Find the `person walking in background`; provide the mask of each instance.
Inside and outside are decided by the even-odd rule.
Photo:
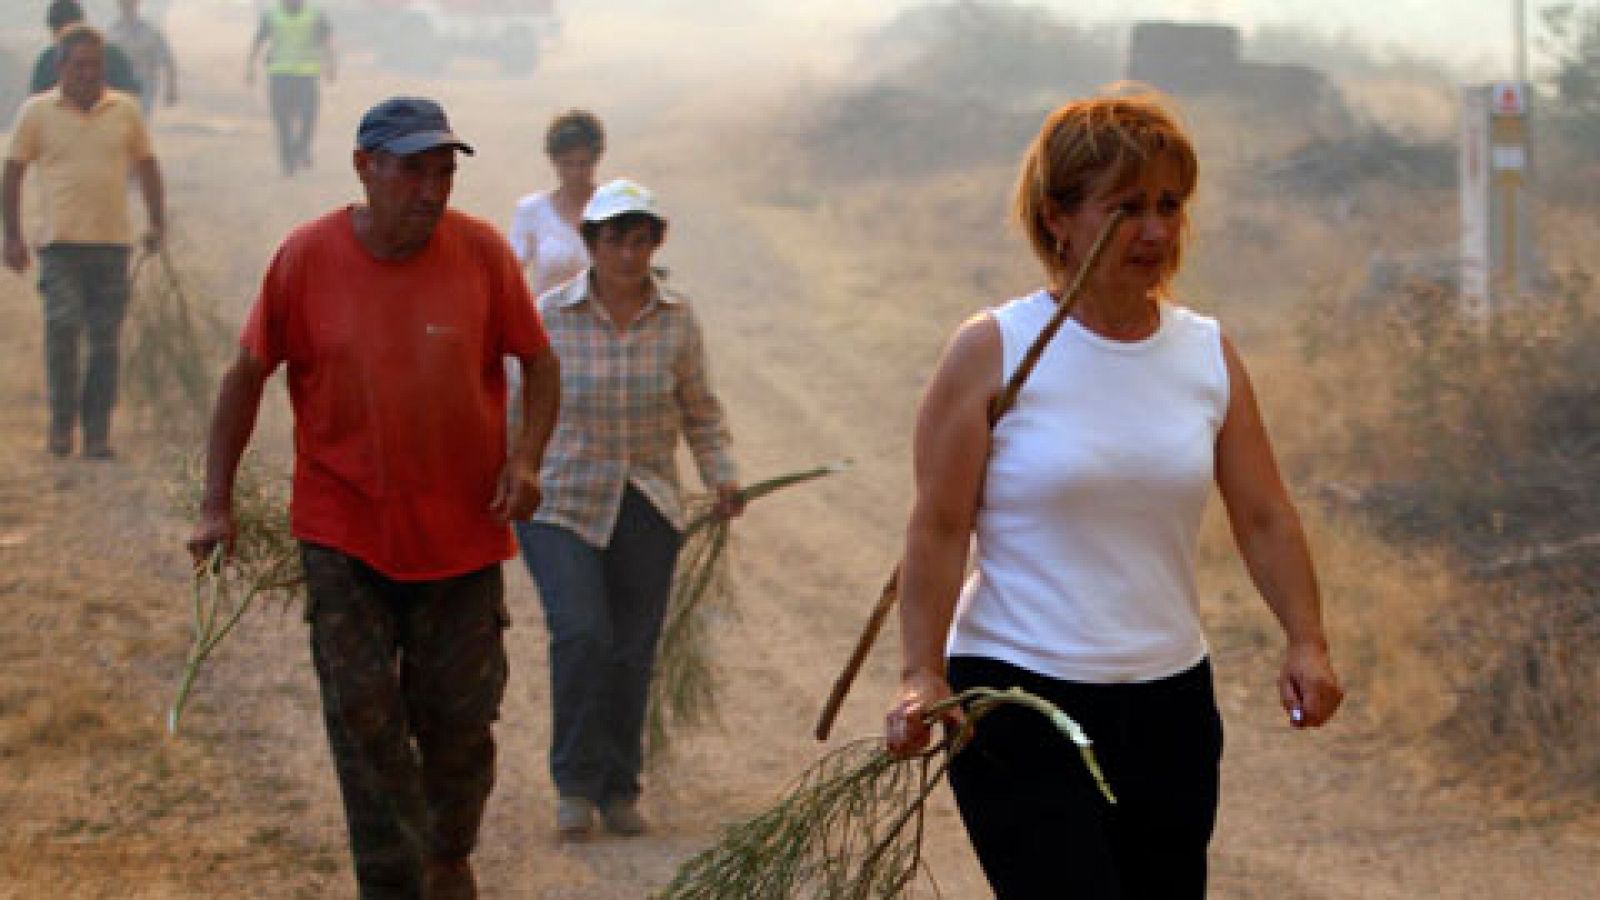
[[[281,168],[286,176],[312,166],[311,147],[320,106],[319,78],[333,80],[337,71],[331,27],[324,13],[303,0],[276,0],[264,11],[251,45],[245,65],[246,85],[254,85],[258,63],[264,49],[269,83],[269,103],[277,141]]]
[[[26,271],[30,261],[21,223],[23,179],[28,166],[38,164],[47,224],[39,249],[39,287],[43,300],[46,382],[50,413],[46,447],[53,456],[66,457],[74,451],[74,429],[81,421],[84,457],[103,460],[114,457],[109,433],[118,384],[120,332],[130,293],[129,254],[133,236],[127,209],[127,182],[135,175],[149,220],[144,245],[151,251],[160,245],[165,223],[164,192],[160,170],[134,97],[105,87],[105,41],[98,31],[77,23],[64,28],[59,39],[61,80],[59,86],[27,100],[18,113],[0,182],[0,208],[3,212],[5,266],[16,272]],[[87,337],[87,369],[80,378],[80,344]]]
[[[546,128],[544,149],[557,177],[556,189],[527,194],[517,202],[509,233],[510,243],[525,268],[531,271],[534,297],[542,296],[547,290],[571,279],[589,265],[588,253],[578,230],[580,218],[594,192],[596,167],[605,149],[605,133],[601,121],[591,112],[574,108],[555,117]]]
[[[59,79],[60,60],[65,56],[60,50],[59,37],[69,26],[86,24],[85,13],[78,0],[53,0],[46,9],[46,25],[51,35],[52,43],[41,51],[36,60],[30,77],[29,90],[30,94],[38,94],[55,87]],[[144,93],[144,87],[137,76],[133,64],[122,48],[113,42],[107,42],[104,51],[104,83],[110,88],[141,97]]]
[[[458,154],[473,151],[453,133],[442,108],[424,97],[394,97],[369,108],[359,124],[353,162],[366,202],[336,210],[295,229],[276,252],[243,331],[239,354],[223,380],[209,434],[204,498],[188,547],[198,562],[233,540],[232,487],[270,373],[285,364],[296,433],[290,528],[301,545],[307,587],[310,640],[362,898],[396,897],[456,900],[477,895],[470,860],[494,778],[496,721],[507,676],[502,562],[515,552],[508,522],[529,516],[539,504],[538,467],[560,400],[558,367],[512,252],[492,225],[448,208]],[[503,356],[517,357],[526,375],[519,433],[507,451]]]
[[[118,0],[120,16],[108,29],[108,37],[116,45],[124,49],[128,56],[141,89],[139,96],[142,110],[147,120],[153,115],[157,94],[162,95],[167,106],[176,105],[178,98],[176,62],[164,33],[156,26],[140,16],[140,0]]]
[[[1079,100],[1052,112],[1025,156],[1016,190],[1015,215],[1049,276],[1049,287],[977,315],[958,329],[924,394],[914,435],[916,491],[901,573],[902,689],[887,718],[889,751],[905,756],[928,746],[930,708],[965,688],[1020,686],[1054,703],[1087,730],[1118,803],[1111,807],[1044,717],[1013,707],[988,714],[948,769],[962,819],[991,886],[1002,900],[1060,897],[1067,881],[1074,897],[1164,900],[1205,896],[1207,848],[1215,820],[1222,735],[1193,573],[1202,509],[1215,483],[1249,572],[1287,637],[1278,688],[1290,725],[1304,729],[1328,722],[1343,698],[1330,659],[1315,575],[1300,522],[1281,479],[1244,365],[1217,323],[1170,301],[1198,167],[1190,139],[1154,95]],[[1114,213],[1122,214],[1067,321],[1043,352],[1010,412],[991,422],[989,412]],[[963,586],[970,546],[976,548],[976,565]]]
[[[540,476],[544,503],[532,519],[515,526],[526,562],[538,589],[548,625],[553,729],[548,765],[559,794],[555,825],[562,839],[577,840],[592,834],[596,810],[611,833],[636,836],[648,828],[638,808],[647,694],[684,522],[674,451],[681,436],[687,440],[704,483],[718,492],[717,514],[731,517],[742,511],[723,410],[710,384],[700,328],[688,301],[666,289],[650,267],[668,226],[650,191],[630,180],[615,180],[597,188],[584,210],[580,228],[592,265],[540,298],[540,310],[562,368],[561,412]]]

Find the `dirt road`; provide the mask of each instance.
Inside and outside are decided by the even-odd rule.
[[[196,49],[186,63],[195,82],[180,110],[163,111],[156,137],[171,186],[180,257],[230,317],[240,315],[269,252],[289,225],[357,196],[346,154],[359,110],[388,92],[417,91],[440,97],[480,155],[462,163],[457,205],[504,222],[517,195],[550,183],[538,142],[548,115],[571,104],[596,108],[612,130],[602,175],[633,175],[658,189],[674,223],[662,260],[699,307],[747,480],[848,456],[853,471],[756,505],[737,528],[737,615],[719,634],[723,729],[682,738],[675,757],[649,776],[644,807],[655,827],[649,837],[558,847],[550,827],[554,797],[543,765],[548,713],[543,629],[530,580],[511,565],[513,681],[500,728],[502,768],[477,859],[485,898],[645,898],[725,823],[764,807],[819,751],[810,724],[897,549],[909,488],[906,432],[918,389],[951,326],[993,296],[973,291],[956,250],[934,246],[925,261],[901,238],[876,244],[847,198],[820,187],[807,202],[776,206],[739,173],[766,164],[742,121],[759,115],[771,71],[663,73],[639,62],[626,40],[556,60],[535,80],[509,83],[469,72],[433,85],[398,80],[351,65],[329,94],[312,174],[282,181],[273,166],[262,100],[237,84],[240,19],[174,12],[172,20]],[[0,619],[0,792],[11,825],[0,834],[0,897],[339,897],[351,891],[338,806],[300,624],[292,611],[259,610],[221,652],[198,692],[184,735],[169,741],[158,726],[185,643],[184,524],[170,514],[162,447],[129,437],[122,462],[104,465],[43,459],[35,303],[27,280],[5,276],[0,293],[0,600],[13,614]],[[1205,595],[1228,729],[1225,798],[1214,854],[1213,896],[1233,898],[1591,897],[1600,861],[1600,822],[1569,813],[1539,819],[1514,805],[1490,805],[1492,778],[1450,786],[1415,770],[1417,736],[1380,732],[1358,691],[1341,723],[1318,734],[1291,733],[1272,703],[1275,648],[1266,614],[1239,592],[1236,566],[1215,563]],[[986,896],[947,799],[941,793],[932,811],[929,859],[946,898]],[[886,634],[836,729],[841,738],[874,732],[893,688],[894,634]],[[285,459],[281,396],[259,437],[268,459]],[[1005,291],[1027,290],[1030,275],[1019,255],[998,262]],[[1340,658],[1357,686],[1384,678],[1356,654]],[[582,20],[569,25],[569,44],[585,39]],[[882,230],[903,210],[885,205]]]

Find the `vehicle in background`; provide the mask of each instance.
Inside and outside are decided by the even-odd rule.
[[[343,55],[370,52],[382,67],[418,74],[438,74],[457,58],[489,59],[506,75],[526,75],[535,69],[546,45],[560,33],[553,0],[321,0],[319,5],[326,12],[333,27],[335,42]]]

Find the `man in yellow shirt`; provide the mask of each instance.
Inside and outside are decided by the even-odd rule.
[[[270,107],[277,137],[281,167],[286,176],[311,166],[311,143],[319,110],[319,77],[334,78],[335,64],[330,25],[323,13],[302,0],[276,0],[263,14],[250,48],[245,67],[245,84],[254,84],[258,58],[265,47]]]
[[[20,274],[30,265],[30,251],[21,231],[22,180],[28,165],[38,162],[46,225],[39,247],[39,286],[43,299],[47,387],[51,416],[46,447],[59,458],[72,453],[74,429],[81,419],[84,457],[94,459],[111,459],[110,423],[117,390],[120,331],[129,296],[129,256],[132,232],[128,216],[126,186],[131,172],[137,179],[150,221],[146,247],[158,247],[164,225],[164,193],[160,172],[135,97],[105,88],[105,41],[98,30],[76,24],[63,30],[59,41],[60,85],[26,101],[18,114],[0,180],[0,215],[4,229],[3,263]],[[87,371],[79,378],[80,338],[87,333]]]

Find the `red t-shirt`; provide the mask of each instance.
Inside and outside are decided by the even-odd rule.
[[[446,212],[423,251],[399,262],[376,259],[357,241],[348,207],[302,225],[285,240],[272,261],[241,337],[241,345],[269,368],[285,362],[294,417],[295,461],[290,524],[295,537],[343,551],[397,580],[430,580],[463,574],[509,558],[515,552],[508,528],[488,511],[505,458],[505,355],[527,357],[549,352],[549,345],[516,260],[502,237],[488,223],[455,211]]]

